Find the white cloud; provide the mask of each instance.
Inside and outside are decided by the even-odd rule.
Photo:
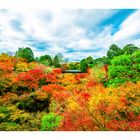
[[[140,33],[140,28],[137,27],[140,25],[140,10],[131,15],[120,25],[120,30],[113,35],[111,35],[112,27],[111,25],[106,25],[100,32],[96,32],[95,28],[99,28],[99,24],[106,19],[110,17],[118,11],[116,10],[61,10],[57,9],[43,10],[32,10],[30,11],[21,9],[23,10],[18,10],[12,11],[6,10],[0,13],[0,51],[7,49],[11,51],[14,51],[18,49],[18,47],[31,47],[34,52],[35,56],[38,56],[46,54],[54,55],[57,53],[62,53],[66,57],[78,60],[82,57],[86,57],[90,55],[96,58],[105,55],[107,50],[112,43],[116,43],[121,44],[125,42],[126,43],[133,40],[128,40],[130,37]],[[31,45],[39,42],[43,42],[50,45],[43,48],[45,49],[41,51],[35,44],[35,46]],[[21,30],[16,29],[11,26],[11,20],[15,20],[20,22],[20,26]],[[68,53],[69,50],[73,50],[73,53]],[[32,41],[28,40],[34,40]],[[92,50],[90,51],[86,50]]]
[[[120,27],[119,31],[115,34],[113,40],[115,41],[126,40],[131,38],[138,34],[140,34],[140,10],[137,11],[132,14],[125,20],[124,21],[120,26]]]
[[[31,43],[24,41],[29,37],[31,37],[37,40],[43,41],[47,43],[49,42],[52,46],[51,50],[49,47],[48,52],[58,53],[56,52],[65,52],[65,49],[74,49],[78,51],[79,50],[89,49],[92,45],[93,44],[93,40],[87,38],[86,36],[87,32],[87,28],[89,28],[89,26],[96,26],[96,24],[100,22],[107,17],[112,15],[113,14],[112,10],[106,10],[105,12],[98,10],[69,10],[41,10],[43,11],[38,10],[26,11],[22,10],[10,11],[6,10],[8,11],[0,13],[0,18],[1,24],[0,28],[2,31],[0,36],[2,41],[1,45],[3,48],[8,47],[9,50],[17,49],[20,45],[25,46],[29,46],[32,44]],[[16,31],[11,27],[10,23],[12,19],[20,21],[23,32]],[[37,53],[37,48],[36,50],[36,54],[40,54],[42,53]],[[65,45],[62,49],[62,44]]]

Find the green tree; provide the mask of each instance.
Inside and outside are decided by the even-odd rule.
[[[24,58],[29,62],[35,61],[34,60],[34,55],[32,50],[30,50],[32,49],[27,47],[25,48],[18,48],[18,51],[16,51],[15,56],[18,57]]]
[[[68,69],[72,70],[76,70],[80,69],[80,65],[79,62],[72,62],[70,63],[69,64],[69,68]]]
[[[122,50],[117,46],[118,45],[112,44],[109,49],[107,53],[107,57],[108,59],[112,59],[116,56],[118,56],[122,54]]]
[[[41,56],[38,60],[38,62],[39,62],[43,64],[48,66],[52,66],[53,62],[52,63],[52,59],[50,55],[45,55]]]
[[[140,51],[138,51],[134,52],[131,56],[130,54],[126,54],[115,57],[111,60],[111,66],[110,64],[108,74],[109,76],[109,82],[108,80],[107,85],[115,86],[119,85],[128,81],[134,82],[138,82],[136,81],[140,80]]]
[[[108,64],[108,60],[106,56],[103,56],[103,57],[95,59],[93,61],[92,67],[96,65],[103,65]]]
[[[88,63],[86,59],[82,59],[80,62],[80,69],[82,72],[86,72],[88,67]]]
[[[133,44],[126,44],[128,45],[124,46],[122,50],[124,54],[132,54],[136,51],[140,49]]]
[[[60,63],[62,63],[64,60],[64,58],[62,54],[60,53],[58,53],[57,56],[58,58]]]
[[[76,68],[75,63],[71,62],[70,64],[69,62],[69,69],[71,70],[75,70]]]
[[[93,58],[90,56],[86,58],[88,64],[92,64],[93,62]]]
[[[60,67],[60,60],[58,55],[55,55],[54,59],[53,60],[53,65],[56,67]]]

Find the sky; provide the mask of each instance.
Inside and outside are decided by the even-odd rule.
[[[4,52],[9,51],[14,53],[19,47],[29,47],[33,50],[35,57],[47,54],[54,56],[55,54],[60,53],[66,58],[70,61],[78,61],[86,57],[91,56],[94,58],[98,58],[106,55],[106,53],[109,48],[111,44],[117,44],[121,48],[127,44],[131,43],[137,45],[139,48],[140,44],[140,10],[130,9],[120,9],[116,10],[106,9],[99,10],[91,9],[58,9],[30,10],[16,10],[0,9],[0,53]]]

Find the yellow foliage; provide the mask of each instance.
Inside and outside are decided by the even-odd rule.
[[[79,104],[75,101],[70,98],[68,100],[68,107],[67,105],[68,110],[77,110],[77,112],[80,108]]]
[[[76,84],[77,82],[75,78],[75,75],[73,74],[67,73],[62,75],[64,76],[59,79],[58,78],[58,82],[59,82],[66,86],[69,85]]]
[[[39,65],[35,62],[31,62],[27,64],[28,69],[33,69]]]
[[[48,98],[48,94],[45,92],[40,91],[36,91],[35,93],[36,99],[40,100],[44,100]]]
[[[106,74],[105,70],[100,66],[96,66],[91,69],[90,70],[90,74],[88,78],[89,79],[91,79],[95,81],[95,82],[99,82],[103,79],[105,78],[105,74]]]
[[[21,62],[19,63],[17,63],[16,66],[16,71],[21,72],[25,72],[29,70],[27,66],[27,63]]]
[[[4,53],[2,54],[0,54],[0,62],[12,62],[13,61],[13,57],[8,55]]]

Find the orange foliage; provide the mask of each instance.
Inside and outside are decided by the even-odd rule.
[[[31,88],[37,89],[39,84],[39,80],[43,79],[45,76],[43,72],[43,70],[39,69],[32,69],[34,70],[30,70],[27,72],[20,72],[22,73],[18,74],[17,79],[17,84],[24,87],[29,87],[27,88],[33,89]]]
[[[20,63],[25,61],[20,59],[15,62],[15,58],[3,54],[0,57],[0,93],[3,93],[0,97],[0,103],[10,104],[14,99],[19,98],[23,95],[19,96],[16,93],[24,87],[28,91],[24,91],[21,93],[35,93],[36,98],[43,101],[49,98],[51,102],[50,105],[50,111],[51,111],[60,115],[64,117],[61,124],[56,130],[72,131],[85,130],[128,130],[140,130],[140,82],[135,83],[128,83],[119,87],[114,88],[108,87],[104,87],[101,81],[108,78],[107,74],[108,70],[108,66],[107,65],[102,68],[96,69],[88,69],[88,71],[85,75],[84,73],[78,74],[63,74],[61,69],[55,69],[46,67],[46,66],[35,63],[35,62],[30,64],[26,63]],[[24,64],[27,69],[23,69],[23,67],[17,71],[13,71],[15,66],[20,66],[17,64]]]

